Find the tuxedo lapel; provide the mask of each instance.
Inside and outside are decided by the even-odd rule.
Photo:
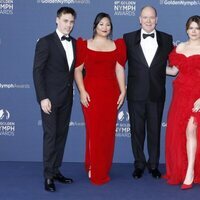
[[[69,66],[68,65],[66,53],[64,48],[56,32],[54,34],[54,39],[55,43],[58,48],[58,49],[60,52],[61,56],[65,59],[66,63],[66,67],[69,72]]]
[[[160,59],[162,55],[162,45],[161,36],[159,31],[156,31],[156,35],[157,39],[158,47],[155,54],[151,64],[150,67],[151,67],[160,60]]]
[[[70,72],[74,67],[75,62],[76,48],[76,42],[74,38],[72,38],[72,44],[73,50],[73,54],[74,58],[73,56],[73,61],[71,65]]]
[[[63,46],[56,32],[54,34],[54,40],[56,44],[56,45],[58,48],[62,56],[64,56],[66,59],[66,54]]]
[[[139,59],[140,59],[142,63],[146,65],[148,68],[148,64],[145,57],[140,43],[141,39],[141,30],[138,30],[135,38],[135,43],[133,48],[135,48],[135,54],[136,52]]]

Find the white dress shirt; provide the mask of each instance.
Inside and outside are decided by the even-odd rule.
[[[156,52],[158,47],[157,40],[156,32],[154,29],[154,31],[150,33],[146,33],[142,28],[141,30],[141,42],[140,42],[144,55],[149,67],[150,67],[151,64]],[[150,34],[154,33],[154,38],[153,38],[149,36],[144,39],[143,37],[143,33],[146,34]]]
[[[70,70],[72,63],[74,59],[73,49],[72,42],[73,41],[61,40],[61,39],[63,35],[57,28],[56,31],[56,32],[59,38],[60,39],[65,51],[68,63],[69,69]],[[69,35],[65,35],[66,37]]]

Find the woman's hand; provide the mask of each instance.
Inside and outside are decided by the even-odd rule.
[[[89,94],[84,90],[85,91],[80,92],[80,100],[83,105],[83,106],[88,107],[89,106],[90,98]]]
[[[117,104],[118,105],[117,108],[118,109],[121,107],[124,101],[125,97],[125,92],[124,92],[120,94],[118,99]]]
[[[194,106],[192,110],[194,112],[200,112],[200,98],[196,100],[194,104]]]

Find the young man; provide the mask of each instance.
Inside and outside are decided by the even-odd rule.
[[[74,70],[75,48],[75,39],[70,36],[70,34],[73,28],[76,16],[76,12],[71,7],[61,7],[57,12],[57,16],[56,21],[57,27],[56,31],[40,39],[37,43],[35,53],[33,72],[33,76],[37,99],[41,107],[41,114],[44,133],[43,142],[43,158],[44,168],[45,190],[53,192],[56,190],[54,180],[64,183],[72,183],[73,179],[64,177],[59,170],[62,162],[66,140],[68,132],[70,118],[73,98],[73,86]]]

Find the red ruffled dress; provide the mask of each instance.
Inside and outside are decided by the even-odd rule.
[[[125,67],[126,57],[126,49],[125,44],[123,39],[119,39],[114,41],[116,46],[116,50],[105,52],[99,51],[95,51],[87,48],[87,41],[80,38],[77,40],[76,67],[77,67],[84,63],[84,67],[86,72],[84,79],[84,85],[86,90],[90,96],[91,101],[89,103],[89,108],[82,106],[86,127],[86,146],[85,163],[86,171],[91,171],[91,182],[98,185],[106,183],[110,180],[109,173],[112,163],[113,155],[114,151],[115,135],[116,124],[117,116],[117,102],[120,92],[118,83],[115,72],[116,62]]]
[[[185,178],[188,164],[187,162],[186,141],[186,128],[189,120],[192,115],[195,119],[194,121],[197,125],[197,148],[195,164],[194,171],[194,183],[200,183],[200,133],[199,135],[200,127],[200,112],[193,112],[192,110],[194,103],[200,96],[200,55],[194,55],[187,57],[183,54],[177,53],[176,48],[170,53],[169,58],[170,66],[175,66],[179,69],[179,73],[176,78],[173,82],[173,92],[171,104],[169,110],[167,122],[166,137],[166,175],[164,176],[169,184],[179,184],[183,182]]]

